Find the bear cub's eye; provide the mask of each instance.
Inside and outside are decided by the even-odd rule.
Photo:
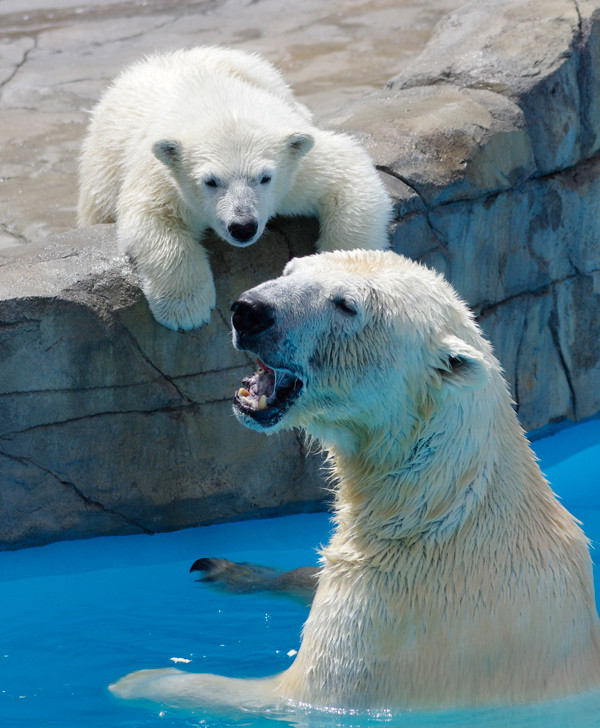
[[[204,180],[204,185],[207,187],[214,188],[218,187],[218,183],[217,183],[216,179],[211,177]]]
[[[342,296],[336,296],[331,300],[337,309],[341,311],[345,314],[349,316],[356,316],[358,312],[354,305]]]
[[[270,183],[272,178],[271,175],[267,174],[264,174],[260,180],[260,183],[261,185]]]

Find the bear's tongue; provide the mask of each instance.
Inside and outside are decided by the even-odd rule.
[[[237,396],[244,405],[252,409],[261,411],[273,406],[281,405],[286,398],[301,385],[294,375],[286,372],[272,369],[258,358],[257,364],[258,368],[254,375],[243,380],[242,386],[237,392]]]
[[[255,409],[262,410],[266,409],[268,405],[268,400],[275,397],[277,386],[277,373],[258,358],[257,365],[258,367],[256,373],[251,377],[247,378],[242,381],[243,386],[239,389],[237,393],[240,399],[247,405]]]

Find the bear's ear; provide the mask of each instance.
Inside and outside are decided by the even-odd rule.
[[[179,167],[181,163],[183,154],[183,146],[179,141],[175,140],[162,139],[154,143],[152,147],[152,150],[157,159],[171,169],[175,169]]]
[[[460,389],[474,391],[485,387],[489,380],[489,365],[479,351],[459,338],[449,335],[442,339],[439,354],[439,362],[438,371],[442,378],[442,382],[448,386]]]
[[[311,150],[315,142],[314,137],[307,133],[295,133],[288,136],[286,140],[286,148],[299,157],[304,155]]]

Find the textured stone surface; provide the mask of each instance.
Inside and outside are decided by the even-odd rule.
[[[458,199],[472,198],[511,187],[529,177],[535,170],[535,161],[523,114],[517,105],[510,100],[485,90],[462,88],[446,85],[409,88],[396,94],[384,89],[330,116],[329,122],[367,140],[370,153],[381,168],[404,182],[421,197],[425,206],[430,207]]]
[[[153,531],[276,512],[283,507],[289,512],[315,509],[323,501],[318,457],[307,457],[301,440],[292,433],[267,438],[238,426],[231,411],[231,398],[242,377],[252,372],[256,363],[230,346],[229,305],[242,290],[278,273],[290,256],[310,253],[317,226],[296,221],[273,226],[266,237],[249,252],[212,242],[211,257],[216,276],[219,304],[209,325],[193,332],[177,333],[158,325],[152,318],[129,265],[116,254],[114,226],[100,226],[57,237],[49,247],[26,250],[0,267],[0,513],[0,547],[22,546],[68,537]]]
[[[523,111],[529,132],[538,171],[544,173],[571,166],[583,157],[593,154],[597,148],[597,129],[588,135],[582,135],[582,126],[595,125],[595,118],[587,118],[589,110],[596,107],[598,87],[596,62],[582,63],[582,50],[588,42],[592,24],[593,2],[580,9],[576,1],[554,0],[499,0],[494,3],[477,1],[469,3],[453,13],[440,23],[438,30],[417,62],[390,82],[387,87],[393,92],[412,87],[421,87],[443,83],[462,88],[485,89],[515,102]],[[581,99],[585,85],[587,99]]]
[[[524,428],[533,431],[565,418],[578,419],[595,415],[600,409],[600,324],[600,158],[598,154],[600,135],[600,2],[561,0],[492,0],[472,2],[445,17],[422,54],[383,88],[329,116],[332,123],[361,136],[382,171],[394,180],[388,185],[397,202],[392,247],[441,270],[476,311],[505,368]]]

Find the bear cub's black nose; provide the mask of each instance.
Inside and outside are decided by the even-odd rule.
[[[233,303],[231,310],[233,311],[232,320],[232,325],[239,335],[244,336],[253,336],[263,332],[272,326],[275,320],[273,311],[271,306],[262,301],[255,299],[239,299]]]
[[[252,220],[244,223],[237,223],[233,222],[228,225],[228,231],[234,239],[240,242],[246,242],[254,237],[258,229],[258,225],[256,221]]]

